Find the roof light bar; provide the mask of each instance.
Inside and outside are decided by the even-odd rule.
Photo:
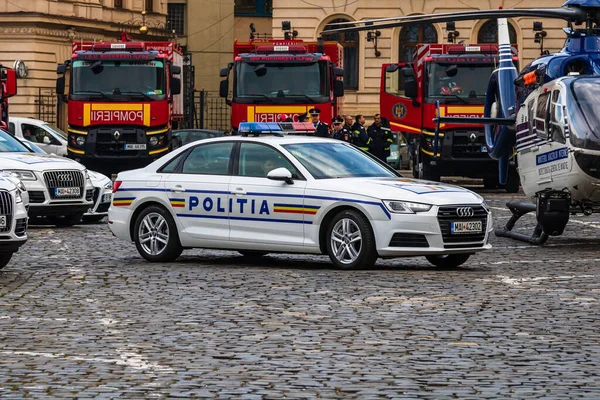
[[[314,134],[316,130],[312,123],[302,122],[290,122],[280,123],[270,122],[266,123],[254,122],[241,122],[238,128],[238,133],[242,136],[252,136],[257,137],[263,135],[285,136],[288,135],[306,135],[310,133]]]

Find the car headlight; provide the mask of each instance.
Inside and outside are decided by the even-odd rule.
[[[27,190],[23,183],[20,180],[17,184],[17,188],[22,192],[26,192]]]
[[[23,201],[21,194],[21,192],[18,188],[15,192],[15,200],[16,204],[22,203]]]
[[[84,136],[78,136],[76,139],[76,144],[79,146],[84,146],[86,141],[86,137]]]
[[[411,202],[392,200],[383,200],[384,203],[388,210],[394,213],[412,214],[420,212],[425,212],[430,210],[432,206],[428,204],[426,204]]]
[[[21,180],[28,181],[33,181],[37,180],[35,173],[33,171],[23,170],[6,170],[4,171],[12,174],[12,175]]]

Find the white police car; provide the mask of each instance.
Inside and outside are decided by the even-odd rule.
[[[174,261],[185,248],[211,248],[236,250],[246,256],[260,256],[271,252],[327,254],[338,268],[370,267],[380,257],[425,256],[434,265],[452,267],[463,264],[472,253],[492,248],[487,239],[492,229],[491,215],[483,199],[475,193],[460,187],[404,178],[395,171],[354,146],[337,140],[284,134],[255,137],[223,137],[192,143],[164,156],[144,168],[120,173],[115,181],[112,205],[109,210],[109,227],[117,237],[135,242],[138,251],[147,261]],[[240,132],[247,130],[276,130],[279,124],[268,123],[240,127]]]

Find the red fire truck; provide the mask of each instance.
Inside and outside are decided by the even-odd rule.
[[[0,128],[8,132],[8,120],[9,116],[8,109],[8,98],[17,94],[17,81],[16,70],[0,65]]]
[[[436,117],[438,101],[441,116],[470,117],[475,118],[482,117],[489,77],[498,64],[498,46],[494,44],[419,44],[416,49],[413,63],[384,64],[382,68],[380,95],[380,113],[390,121],[391,128],[406,135],[413,158],[413,175],[417,178],[439,181],[441,176],[465,176],[473,178],[483,178],[485,187],[498,187],[498,172],[497,161],[490,158],[487,150],[483,125],[441,124],[439,131],[438,152],[434,158],[434,141],[435,123],[431,120]],[[510,192],[518,192],[519,182],[514,164],[505,189]],[[518,62],[516,45],[512,49],[514,62]]]
[[[227,104],[231,106],[231,123],[233,130],[237,131],[240,122],[278,122],[277,116],[282,113],[292,117],[293,121],[298,121],[298,116],[315,107],[321,110],[321,120],[328,123],[339,113],[339,98],[344,95],[343,80],[343,48],[339,43],[322,41],[308,42],[301,40],[273,40],[252,39],[248,42],[234,42],[234,61],[220,71],[220,76],[226,78],[221,82],[220,91],[221,97],[229,98],[229,72],[233,69],[233,97],[227,100]]]
[[[89,168],[107,173],[113,173],[146,165],[170,150],[172,123],[183,118],[183,102],[180,78],[175,76],[181,73],[183,59],[181,50],[177,44],[172,42],[130,42],[124,33],[120,42],[74,42],[72,59],[58,66],[57,92],[68,102],[68,156],[81,162]],[[65,99],[65,72],[70,68],[69,93]]]

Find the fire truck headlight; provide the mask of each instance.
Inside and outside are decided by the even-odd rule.
[[[85,136],[78,136],[76,139],[76,144],[79,146],[84,146],[85,144],[86,139]]]
[[[159,142],[158,137],[154,136],[152,136],[149,140],[149,144],[152,146],[156,146],[158,143]]]

